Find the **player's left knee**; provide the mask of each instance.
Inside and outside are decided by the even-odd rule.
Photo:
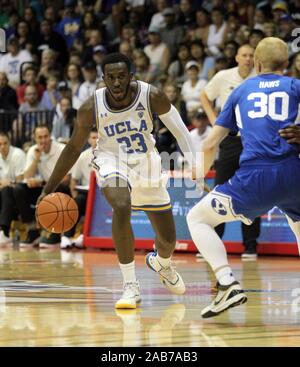
[[[204,215],[204,210],[203,206],[199,203],[190,210],[187,216],[187,223],[189,227],[190,228],[193,224],[198,223],[205,223]]]

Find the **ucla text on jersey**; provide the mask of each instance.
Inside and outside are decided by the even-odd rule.
[[[137,81],[137,92],[136,97],[132,104],[123,110],[113,111],[108,105],[106,99],[106,87],[95,91],[95,100],[97,123],[99,137],[97,151],[109,153],[118,156],[120,147],[124,153],[134,156],[146,153],[150,153],[155,150],[155,141],[151,133],[153,129],[152,116],[150,109],[150,85],[141,81]]]

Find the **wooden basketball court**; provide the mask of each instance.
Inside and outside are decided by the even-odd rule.
[[[230,260],[237,277],[247,291],[249,300],[247,304],[236,308],[214,319],[202,320],[199,311],[210,302],[214,283],[206,263],[198,260],[191,254],[176,254],[175,259],[177,269],[181,272],[188,290],[184,296],[172,296],[161,286],[158,276],[144,265],[144,254],[138,253],[136,257],[138,277],[140,281],[143,301],[139,309],[130,311],[114,310],[114,304],[121,293],[121,275],[117,264],[116,255],[112,252],[90,251],[31,250],[24,252],[16,248],[13,249],[0,249],[0,346],[103,346],[107,347],[126,346],[188,346],[192,347],[235,346],[300,346],[300,296],[299,257],[260,257],[257,261],[245,262],[235,255]]]

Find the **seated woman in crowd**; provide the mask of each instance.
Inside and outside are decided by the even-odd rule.
[[[68,64],[66,68],[65,78],[66,78],[68,85],[71,90],[72,94],[72,104],[73,108],[78,109],[81,103],[78,96],[79,96],[79,89],[81,85],[83,80],[81,70],[79,66],[75,64]]]
[[[209,32],[210,18],[209,14],[207,10],[202,8],[196,12],[196,29],[190,31],[189,34],[189,39],[193,41],[196,40],[200,40],[203,44],[207,44],[208,34]]]
[[[207,44],[209,54],[213,56],[217,56],[220,55],[225,33],[227,27],[227,23],[224,19],[224,14],[221,8],[216,7],[212,9],[211,15],[212,23],[209,27],[209,31],[208,35]]]
[[[203,43],[200,41],[193,41],[190,46],[191,55],[191,59],[195,60],[197,62],[199,69],[199,78],[208,79],[208,76],[209,70],[213,68],[214,66],[215,61],[214,57],[208,56],[206,55]]]
[[[133,53],[133,62],[136,70],[135,75],[136,79],[152,84],[156,85],[157,79],[159,75],[159,74],[158,70],[156,66],[150,64],[150,60],[143,50],[139,49],[135,49]]]
[[[54,110],[60,98],[60,94],[57,89],[58,81],[58,77],[54,72],[52,75],[51,73],[47,79],[47,87],[43,94],[43,96],[41,102],[46,109],[50,110]]]
[[[16,35],[18,39],[20,48],[22,49],[26,49],[27,51],[31,53],[34,51],[34,47],[36,46],[36,41],[35,36],[37,36],[30,32],[30,28],[29,24],[25,21],[24,20],[20,20],[17,26]]]
[[[227,68],[232,68],[236,66],[237,66],[237,61],[236,63],[235,57],[237,53],[239,46],[236,41],[230,41],[226,42],[223,52],[224,57],[226,57],[227,61]]]
[[[166,44],[162,42],[160,33],[160,29],[155,27],[150,27],[148,33],[148,37],[149,43],[144,49],[144,51],[150,60],[150,64],[158,68],[160,73],[165,73],[169,65],[170,59],[170,52]]]
[[[198,75],[200,70],[199,66],[196,61],[189,61],[186,65],[185,70],[187,78],[182,87],[181,94],[184,101],[186,105],[187,113],[189,120],[191,117],[191,113],[197,109],[201,107],[200,98],[199,100],[200,93],[203,89],[207,82],[205,79],[200,79]]]
[[[179,46],[177,53],[177,56],[176,60],[171,63],[168,69],[168,74],[171,79],[179,85],[182,85],[186,78],[185,72],[185,67],[186,63],[191,59],[189,48],[187,44],[183,43],[182,42]]]
[[[76,116],[76,111],[72,108],[72,104],[71,99],[67,97],[63,97],[59,102],[61,114],[55,114],[53,120],[52,132],[51,137],[55,140],[62,143],[67,143],[72,133],[74,125],[74,121]]]
[[[166,82],[163,87],[163,90],[169,100],[179,112],[183,121],[187,126],[188,124],[186,106],[185,102],[182,99],[179,88],[178,87],[175,83],[170,81],[171,82]]]
[[[224,70],[228,68],[228,60],[225,56],[221,56],[216,59],[215,64],[213,68],[209,70],[208,76],[208,80],[210,80],[213,76],[219,72],[219,71]]]
[[[240,19],[237,13],[233,12],[228,14],[227,23],[226,29],[224,33],[222,45],[225,45],[227,42],[232,41],[236,41],[238,40],[237,35],[241,30],[242,27]],[[242,42],[238,44],[242,44],[244,42]]]

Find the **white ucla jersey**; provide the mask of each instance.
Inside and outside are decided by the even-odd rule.
[[[95,152],[98,157],[102,153],[118,156],[122,153],[127,153],[127,160],[135,160],[139,157],[146,157],[144,156],[155,151],[155,141],[151,133],[153,129],[152,115],[150,109],[150,85],[144,82],[136,81],[137,85],[137,92],[135,100],[131,105],[124,109],[116,111],[111,109],[108,105],[106,98],[106,88],[97,89],[94,93],[95,99],[96,117],[98,132],[98,143]]]

